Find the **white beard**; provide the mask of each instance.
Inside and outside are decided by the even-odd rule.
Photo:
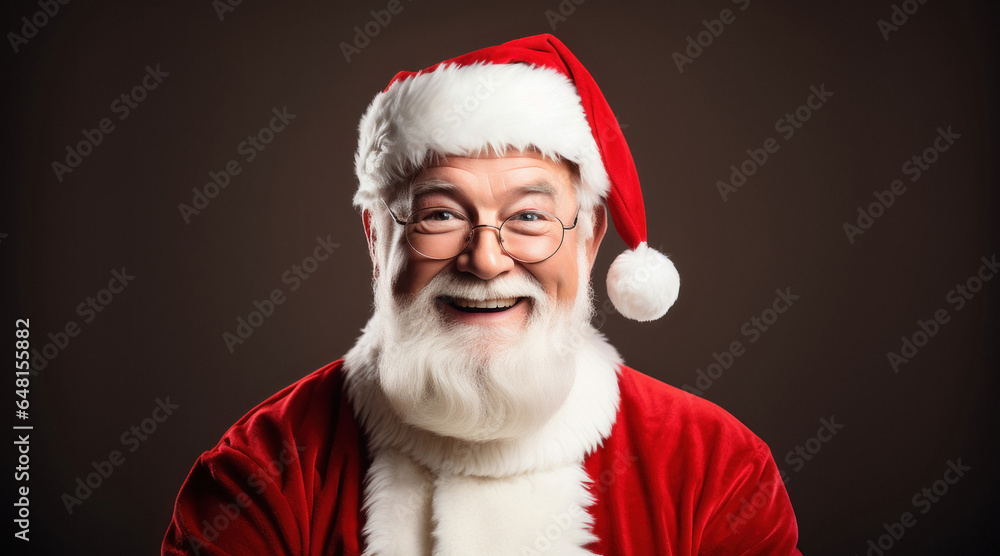
[[[412,299],[401,300],[390,294],[386,282],[378,283],[374,316],[365,333],[378,335],[377,375],[379,387],[395,414],[402,422],[442,436],[474,442],[519,438],[531,434],[548,421],[566,400],[576,377],[576,359],[571,355],[583,330],[589,330],[592,312],[591,291],[585,270],[587,261],[580,256],[580,292],[571,307],[554,303],[535,280],[524,275],[494,278],[488,282],[464,275],[440,273]],[[532,304],[527,322],[521,327],[461,324],[448,319],[435,305],[440,296],[480,299],[523,297]]]

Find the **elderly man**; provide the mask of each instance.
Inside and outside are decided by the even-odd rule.
[[[635,166],[615,118],[591,76],[565,46],[552,36],[534,36],[470,53],[416,73],[402,72],[374,100],[361,121],[356,167],[360,187],[356,194],[374,267],[375,312],[355,346],[344,357],[289,386],[247,414],[198,460],[180,492],[162,550],[167,554],[383,554],[387,555],[560,554],[796,554],[797,523],[768,447],[730,415],[712,404],[626,368],[617,352],[593,327],[590,274],[608,223],[604,203],[629,250],[617,258],[608,276],[609,295],[622,315],[639,320],[659,319],[676,299],[679,281],[671,261],[647,247],[643,205]]]

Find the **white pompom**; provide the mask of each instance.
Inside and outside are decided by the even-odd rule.
[[[678,297],[680,282],[678,273],[673,263],[665,256],[643,242],[634,250],[625,251],[616,258],[609,270],[607,277],[607,288],[609,296],[617,310],[627,318],[641,322],[656,320],[663,316],[674,303]]]

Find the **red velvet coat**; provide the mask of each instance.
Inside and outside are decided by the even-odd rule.
[[[715,405],[622,366],[619,376],[621,402],[613,430],[603,446],[585,460],[596,502],[589,509],[598,541],[586,548],[602,555],[796,554],[797,526],[790,503],[768,447],[733,417]],[[201,455],[181,488],[163,545],[163,554],[230,554],[359,555],[363,549],[363,482],[369,461],[345,391],[340,360],[307,376],[269,398],[237,422],[214,448]]]

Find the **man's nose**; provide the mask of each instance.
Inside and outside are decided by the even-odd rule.
[[[484,280],[491,279],[514,268],[514,261],[501,247],[498,229],[491,226],[481,225],[473,228],[471,232],[473,236],[468,246],[457,258],[456,262],[457,270],[471,273]]]

